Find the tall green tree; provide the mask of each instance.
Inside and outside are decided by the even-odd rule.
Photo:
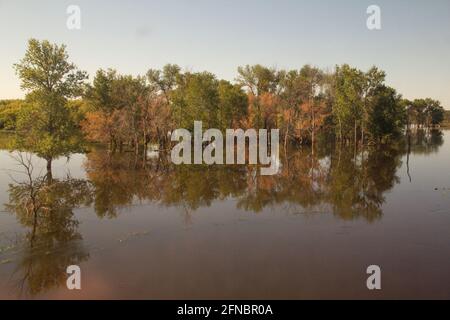
[[[188,129],[193,129],[194,121],[202,121],[205,128],[217,128],[219,122],[218,118],[219,110],[219,91],[218,93],[219,82],[214,75],[208,72],[202,72],[200,73],[187,73],[183,75],[183,82],[172,92],[172,105],[175,121],[180,127]]]
[[[439,125],[443,122],[445,113],[445,110],[441,105],[439,101],[428,98],[426,100],[425,98],[426,106],[426,111],[425,109],[427,120],[427,127],[431,127]]]
[[[273,68],[268,68],[258,64],[253,66],[247,65],[244,67],[238,67],[238,76],[237,81],[242,87],[246,87],[254,96],[259,96],[264,93],[276,93],[279,87],[280,81],[284,74],[284,72],[279,72]]]
[[[311,65],[305,65],[300,71],[300,76],[302,80],[305,91],[305,101],[307,101],[307,110],[306,115],[310,124],[309,127],[311,137],[312,149],[314,153],[314,149],[315,137],[317,129],[317,115],[320,103],[320,99],[322,91],[322,86],[324,78],[324,74],[319,68],[310,66]]]
[[[27,99],[30,106],[22,109],[18,116],[15,144],[16,148],[33,152],[47,161],[47,168],[48,178],[51,179],[51,172],[52,160],[61,156],[67,156],[80,149],[80,133],[67,104],[69,99],[80,96],[84,87],[84,80],[88,78],[86,73],[78,70],[74,64],[69,62],[69,57],[65,45],[53,44],[46,40],[42,41],[31,39],[28,43],[28,47],[24,57],[20,62],[14,65],[17,73],[21,80],[21,88],[27,91]]]
[[[164,96],[170,104],[170,97],[171,93],[177,86],[181,82],[182,78],[181,68],[175,64],[168,64],[163,67],[163,70],[151,69],[147,72],[147,78],[151,89],[160,91]]]
[[[336,133],[340,140],[349,139],[353,135],[356,143],[357,126],[361,121],[363,113],[363,102],[362,98],[364,86],[364,74],[359,70],[348,65],[343,65],[336,68],[335,79],[335,87],[334,89],[335,99],[333,107],[333,114],[336,125]]]
[[[367,129],[373,141],[379,142],[384,138],[397,136],[402,132],[407,122],[407,117],[406,110],[401,103],[401,98],[394,89],[383,85],[378,87],[375,91],[373,100],[368,115],[368,120]]]
[[[363,77],[364,81],[362,89],[362,95],[363,103],[362,107],[361,124],[361,142],[364,146],[367,123],[369,120],[369,110],[374,102],[374,98],[377,92],[380,92],[380,87],[382,87],[384,83],[386,75],[384,71],[380,70],[374,66],[365,73]]]
[[[119,77],[117,71],[113,69],[106,70],[101,69],[97,71],[92,84],[87,87],[85,98],[89,103],[92,111],[102,111],[108,114],[110,114],[118,107],[117,102],[118,96],[116,92],[116,87],[115,85]]]
[[[220,129],[224,130],[228,128],[232,128],[238,126],[240,121],[244,119],[247,115],[248,111],[248,99],[246,94],[242,90],[239,85],[234,85],[229,82],[225,80],[221,80],[218,85],[219,101],[219,111],[218,120]]]

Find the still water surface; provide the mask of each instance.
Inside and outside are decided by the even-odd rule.
[[[307,149],[288,152],[289,156],[282,159],[282,168],[278,175],[261,177],[255,167],[237,166],[172,166],[163,156],[143,162],[130,154],[112,156],[100,149],[55,161],[53,188],[39,190],[42,203],[37,219],[23,207],[31,189],[46,186],[42,175],[43,161],[33,157],[33,180],[22,173],[25,169],[5,150],[0,151],[0,298],[46,298],[79,299],[83,298],[194,299],[403,298],[450,298],[450,130],[440,135],[423,133],[412,138],[410,148],[405,142],[357,153],[351,148],[320,149],[313,154]],[[66,267],[72,264],[80,265],[82,272],[82,291],[68,291],[65,285]],[[375,292],[366,289],[366,268],[374,263],[382,268],[382,290]]]

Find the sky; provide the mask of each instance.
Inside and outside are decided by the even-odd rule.
[[[0,0],[0,99],[22,98],[24,93],[13,67],[24,55],[28,39],[33,38],[66,44],[71,61],[90,74],[90,81],[98,68],[114,68],[123,73],[136,75],[145,73],[150,68],[160,68],[167,63],[175,63],[187,70],[213,72],[220,78],[232,81],[236,78],[238,66],[259,63],[270,67],[298,69],[307,63],[330,70],[337,64],[348,63],[365,71],[374,64],[387,72],[387,83],[408,99],[429,97],[440,100],[446,109],[450,109],[450,0],[307,0],[162,0],[158,1],[130,0],[119,1],[115,0],[42,0],[38,1]],[[381,30],[369,30],[366,26],[368,5],[378,5],[381,9]],[[69,15],[66,11],[69,5],[78,5],[81,10],[81,30],[69,30],[65,24]]]

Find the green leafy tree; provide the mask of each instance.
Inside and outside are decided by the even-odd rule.
[[[371,137],[375,141],[381,141],[383,138],[397,136],[402,132],[407,122],[407,117],[406,110],[401,103],[401,99],[394,89],[386,86],[380,86],[375,90],[374,95],[373,102],[368,113],[368,131]]]
[[[181,68],[175,64],[166,64],[162,70],[150,69],[147,73],[147,77],[150,87],[154,90],[160,91],[169,102],[171,93],[182,80]]]
[[[369,109],[372,102],[373,104],[374,97],[379,88],[383,85],[386,76],[385,72],[380,70],[374,66],[368,71],[364,74],[364,81],[362,89],[363,90],[362,95],[363,103],[361,125],[361,141],[364,146],[367,122],[369,121]]]
[[[425,99],[415,99],[413,102],[412,106],[414,118],[414,122],[417,127],[422,127],[426,125],[426,115],[427,103]]]
[[[115,91],[115,83],[118,79],[118,75],[116,70],[111,69],[105,70],[101,69],[96,72],[92,85],[89,85],[87,90],[85,98],[89,103],[92,111],[102,111],[106,113],[111,114],[117,106]]]
[[[279,87],[280,82],[284,75],[284,72],[278,72],[273,68],[268,68],[258,64],[253,66],[247,65],[244,67],[238,67],[238,76],[237,81],[242,87],[246,87],[254,96],[259,96],[264,93],[276,93]]]
[[[183,82],[172,92],[173,110],[176,123],[181,127],[192,130],[194,121],[202,121],[205,128],[217,128],[218,122],[219,98],[219,92],[218,90],[219,82],[214,75],[208,72],[200,73],[185,73]]]
[[[425,110],[427,118],[427,126],[430,127],[436,126],[441,124],[444,120],[445,110],[441,105],[439,101],[428,98],[426,100],[425,98],[426,106],[426,110]]]
[[[51,170],[52,160],[61,156],[68,156],[72,153],[80,150],[80,133],[74,121],[71,111],[68,107],[68,100],[80,95],[84,86],[84,81],[87,77],[86,73],[78,70],[75,65],[69,62],[65,46],[53,44],[46,40],[42,41],[31,39],[28,43],[28,47],[24,57],[19,63],[14,65],[17,73],[21,80],[21,88],[27,91],[27,100],[30,106],[22,109],[18,116],[15,144],[16,149],[32,151],[47,161],[47,168],[48,178],[51,179]]]
[[[311,135],[312,150],[314,151],[315,136],[317,129],[317,121],[320,103],[320,99],[322,91],[322,85],[324,78],[324,74],[319,68],[313,67],[309,65],[305,65],[300,71],[300,76],[302,80],[305,95],[304,96],[305,101],[307,101],[307,109],[304,115],[308,118],[310,135]]]
[[[341,141],[350,138],[353,132],[355,143],[356,141],[356,136],[357,126],[361,121],[363,113],[363,101],[362,99],[364,83],[364,74],[359,70],[348,65],[343,65],[336,68],[335,81],[335,86],[334,90],[335,94],[335,101],[333,107],[333,115],[335,120],[337,135]]]
[[[16,130],[17,117],[21,109],[25,106],[25,102],[22,100],[4,100],[0,102],[0,129],[9,130]]]
[[[248,100],[247,96],[238,85],[234,85],[227,81],[221,80],[218,85],[219,101],[219,111],[218,120],[220,129],[224,130],[230,128],[236,127],[240,124],[238,123],[247,116],[248,108]]]

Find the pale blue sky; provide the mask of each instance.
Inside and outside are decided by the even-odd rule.
[[[310,1],[292,0],[187,0],[169,1],[53,0],[28,1],[16,0],[0,0],[0,99],[23,97],[19,81],[11,65],[23,57],[28,39],[32,37],[67,44],[71,60],[92,76],[98,68],[115,68],[124,73],[143,74],[150,68],[159,68],[167,63],[174,63],[193,71],[211,71],[221,78],[232,80],[236,77],[237,66],[256,63],[283,68],[298,68],[307,63],[330,69],[337,64],[348,63],[363,69],[375,64],[388,73],[388,82],[407,98],[430,97],[438,99],[450,110],[450,0],[320,0]],[[372,4],[380,5],[382,12],[382,31],[369,31],[366,27],[366,8]],[[82,29],[78,31],[71,31],[66,28],[66,8],[70,3],[81,7]]]

